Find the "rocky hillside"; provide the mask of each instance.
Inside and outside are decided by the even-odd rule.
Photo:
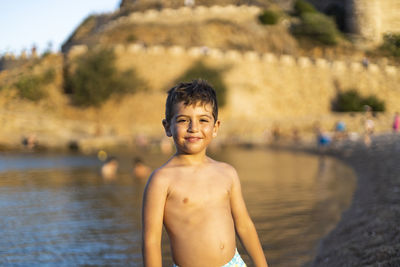
[[[207,20],[198,21],[195,17],[192,21],[183,21],[179,24],[179,17],[172,17],[170,21],[176,20],[176,23],[166,23],[162,21],[153,20],[146,23],[142,22],[114,23],[118,26],[110,27],[107,26],[130,15],[134,12],[144,12],[148,10],[178,9],[184,6],[183,1],[131,1],[121,1],[120,9],[111,14],[93,15],[86,18],[65,43],[62,48],[63,53],[68,52],[71,46],[79,44],[93,45],[98,44],[125,44],[138,42],[148,45],[179,45],[184,47],[201,46],[206,46],[223,49],[252,50],[263,52],[294,53],[298,50],[297,42],[288,31],[287,16],[282,7],[289,6],[290,1],[277,1],[280,5],[268,0],[249,1],[239,0],[224,0],[214,1],[204,0],[195,2],[197,6],[203,6],[252,5],[264,8],[271,8],[281,15],[279,23],[267,27],[262,25],[257,21],[238,21],[233,17],[229,19],[225,17],[217,17]]]

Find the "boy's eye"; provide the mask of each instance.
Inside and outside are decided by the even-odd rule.
[[[202,119],[199,121],[204,122],[209,122],[209,120],[207,119]]]
[[[178,123],[183,122],[187,122],[187,120],[185,119],[178,119],[177,121]]]

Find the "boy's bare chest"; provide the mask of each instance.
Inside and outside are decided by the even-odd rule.
[[[192,206],[208,204],[212,203],[217,204],[220,202],[224,202],[229,199],[230,187],[229,179],[215,173],[191,173],[189,177],[187,173],[182,173],[173,180],[170,186],[170,193],[167,201],[169,201],[179,205],[183,205],[188,207]]]

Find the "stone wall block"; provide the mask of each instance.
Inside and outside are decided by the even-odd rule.
[[[216,15],[221,14],[225,13],[224,12],[224,7],[217,5],[213,5],[213,6],[209,8],[209,11],[212,13]]]
[[[165,53],[165,48],[163,46],[156,45],[154,46],[150,47],[146,50],[151,54],[161,54]]]
[[[248,51],[244,53],[244,59],[250,61],[259,61],[260,59],[260,58],[259,54],[253,51]]]
[[[290,66],[294,66],[296,63],[294,57],[289,55],[283,55],[280,57],[280,61],[283,65]]]
[[[230,60],[241,60],[242,58],[242,54],[236,50],[229,50],[225,53],[225,57]]]
[[[185,7],[187,6],[183,7],[182,7],[177,10],[178,14],[179,16],[179,14],[184,15],[188,15],[192,14],[192,9],[189,7]]]
[[[385,68],[385,72],[390,75],[396,75],[397,71],[396,67],[392,66],[386,66]]]
[[[235,11],[237,10],[236,6],[232,5],[228,5],[226,6],[225,7],[225,11],[231,13],[237,12]]]
[[[207,55],[213,58],[220,59],[222,59],[224,57],[224,53],[219,49],[208,49]]]
[[[368,71],[372,73],[376,73],[380,72],[380,69],[378,65],[376,64],[369,64],[368,67]]]
[[[157,18],[159,14],[159,12],[158,11],[153,9],[150,9],[144,12],[144,19],[147,20],[153,20]]]
[[[169,48],[168,51],[172,54],[176,55],[180,55],[184,54],[185,50],[183,47],[179,46],[173,46]]]
[[[362,71],[364,68],[362,64],[358,62],[352,62],[350,65],[350,69],[353,71]]]
[[[317,58],[319,59],[316,59],[315,63],[317,67],[322,68],[326,68],[330,65],[328,65],[328,61],[327,60],[322,58]]]
[[[188,50],[188,54],[191,56],[196,57],[200,57],[204,55],[203,51],[201,47],[192,47]]]
[[[278,58],[276,57],[277,56],[271,53],[266,53],[262,55],[262,60],[267,63],[276,63],[278,60]]]
[[[197,15],[203,15],[207,14],[208,10],[209,9],[204,6],[196,6],[193,10],[194,14]]]
[[[169,8],[165,8],[160,11],[160,16],[165,16],[170,17],[176,15],[176,10],[174,9]]]
[[[261,9],[259,7],[255,6],[240,6],[239,8],[247,7],[248,10],[251,14],[256,15],[260,13],[261,11]]]
[[[144,46],[141,44],[139,44],[135,43],[137,44],[132,44],[128,46],[127,51],[130,53],[135,53],[144,52],[146,50]]]
[[[346,66],[345,62],[341,61],[334,61],[332,65],[333,69],[333,70],[341,72],[346,70]]]
[[[311,66],[312,64],[312,60],[311,62],[310,58],[305,57],[301,57],[299,58],[298,59],[298,65],[302,68],[306,68]]]

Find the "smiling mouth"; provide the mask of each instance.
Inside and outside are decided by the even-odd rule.
[[[202,139],[199,137],[187,137],[184,139],[192,143],[196,142]]]

